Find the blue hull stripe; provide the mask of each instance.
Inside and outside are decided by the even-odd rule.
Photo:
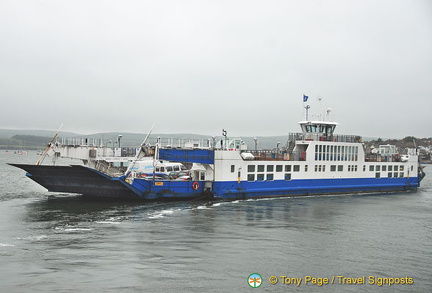
[[[141,179],[135,179],[131,187],[137,195],[143,198],[148,199],[188,199],[197,198],[203,196],[204,190],[204,182],[196,181],[157,181]],[[199,186],[195,190],[193,187],[193,182],[197,182]]]
[[[212,185],[215,198],[229,199],[234,198],[247,198],[273,196],[296,195],[321,194],[337,193],[372,192],[405,191],[403,190],[416,190],[419,185],[416,177],[410,178],[383,178],[379,179],[371,178],[341,179],[308,179],[284,181],[241,182],[242,183],[232,182],[216,182]]]

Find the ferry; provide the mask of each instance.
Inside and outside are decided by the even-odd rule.
[[[173,199],[178,200],[204,198],[227,200],[273,197],[370,193],[409,192],[417,190],[425,174],[419,161],[418,150],[408,148],[403,155],[393,145],[380,146],[379,152],[367,152],[360,136],[354,135],[339,135],[334,133],[338,123],[323,119],[309,119],[306,113],[306,120],[299,122],[301,133],[289,133],[286,145],[269,150],[257,150],[257,143],[252,151],[240,138],[229,138],[225,129],[219,142],[214,137],[202,143],[164,144],[159,140],[152,147],[145,141],[136,151],[135,155],[123,160],[128,166],[114,174],[108,172],[110,164],[106,163],[109,158],[98,155],[107,151],[104,147],[88,149],[89,145],[69,147],[66,143],[57,142],[51,146],[55,156],[71,156],[70,151],[74,149],[74,158],[81,148],[87,157],[82,159],[88,161],[88,154],[94,158],[92,166],[74,166],[14,165],[27,171],[27,176],[51,191],[78,193],[90,196],[104,196],[126,198],[139,198],[147,200],[158,200]],[[166,176],[156,176],[173,164],[179,164],[178,168],[184,170],[186,165],[190,166],[189,175],[181,180]],[[146,172],[141,167],[144,163]]]

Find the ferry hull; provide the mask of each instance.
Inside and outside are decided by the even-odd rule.
[[[199,199],[208,198],[212,196],[204,187],[205,183],[200,181],[193,181],[169,180],[171,181],[159,180],[154,181],[152,180],[136,179],[130,184],[130,188],[133,188],[138,196],[144,199],[151,200],[176,200]]]
[[[132,190],[128,188],[117,178],[112,178],[93,169],[78,165],[66,166],[27,165],[25,164],[9,164],[22,169],[27,172],[26,176],[52,192],[76,193],[88,196],[106,197],[137,198],[137,196]]]
[[[95,197],[118,198],[131,198],[149,200],[185,200],[207,198],[212,195],[204,190],[204,182],[196,182],[197,185],[190,181],[157,181],[141,179],[136,179],[130,182],[123,177],[112,177],[93,169],[78,165],[63,166],[30,165],[22,164],[9,164],[22,169],[27,172],[26,176],[47,189],[52,192],[60,192],[81,194],[87,196]]]

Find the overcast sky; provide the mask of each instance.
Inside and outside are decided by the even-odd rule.
[[[304,118],[302,95],[308,94],[312,113],[320,110],[316,99],[321,96],[324,109],[330,107],[339,126],[338,133],[378,137],[432,137],[432,0],[327,0],[323,1],[185,0],[148,1],[144,0],[76,0],[72,1],[50,0],[0,0],[0,128],[55,130],[64,122],[63,130],[87,134],[116,131],[146,133],[155,121],[155,133],[190,133],[220,135],[222,127],[227,130],[229,136],[282,135],[300,130],[297,123]]]

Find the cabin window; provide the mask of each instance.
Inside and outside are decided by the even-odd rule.
[[[273,174],[267,174],[266,176],[266,180],[271,181],[275,180],[274,179],[274,178]]]
[[[177,165],[175,166],[173,166],[173,170],[176,171],[180,171],[180,167]]]
[[[338,171],[341,172],[343,171],[343,165],[338,165]]]
[[[200,172],[200,180],[203,181],[205,180],[205,172]]]
[[[264,165],[258,165],[258,172],[264,172]]]
[[[381,167],[382,166],[377,165],[376,167],[376,171],[380,171]]]
[[[355,150],[355,161],[358,161],[358,148],[356,145]]]
[[[400,171],[404,171],[404,166],[402,164],[400,167]]]
[[[276,172],[282,172],[283,170],[283,166],[281,165],[276,165]]]
[[[285,165],[285,172],[291,172],[291,165]]]
[[[378,179],[381,177],[380,172],[376,172],[375,178]]]
[[[402,172],[400,172],[399,177],[402,178],[404,177],[404,173]]]
[[[372,165],[369,166],[369,171],[374,171],[374,166]]]
[[[366,165],[363,165],[363,172],[367,171],[366,170]]]
[[[336,165],[331,165],[330,167],[330,171],[333,172],[337,171],[336,170]]]
[[[264,181],[264,174],[257,174],[257,181]]]
[[[382,166],[382,170],[383,172],[387,171],[387,166],[385,165]]]
[[[255,165],[248,165],[248,172],[255,172]]]
[[[167,172],[172,172],[173,171],[173,167],[171,166],[167,166],[166,168]]]
[[[391,166],[388,166],[388,171],[393,171],[393,166],[389,165]]]
[[[235,165],[231,165],[231,172],[233,173],[235,170]]]
[[[333,146],[331,146],[330,149],[331,154],[330,159],[330,161],[334,161],[334,155],[335,157],[334,151],[335,147]]]
[[[291,173],[285,173],[284,180],[288,181],[291,180]]]
[[[330,147],[328,144],[326,147],[326,161],[329,161]]]
[[[388,178],[392,178],[392,172],[388,172]]]
[[[396,178],[398,177],[398,173],[396,172],[394,172],[394,176],[393,174],[394,178]]]
[[[351,165],[348,165],[348,172],[351,172]]]
[[[267,172],[273,172],[274,170],[274,165],[267,165]]]
[[[308,165],[305,165],[304,171],[307,172],[308,172]]]
[[[413,166],[411,166],[411,171],[413,171]]]
[[[255,181],[255,174],[248,174],[247,176],[247,180],[250,181]]]

